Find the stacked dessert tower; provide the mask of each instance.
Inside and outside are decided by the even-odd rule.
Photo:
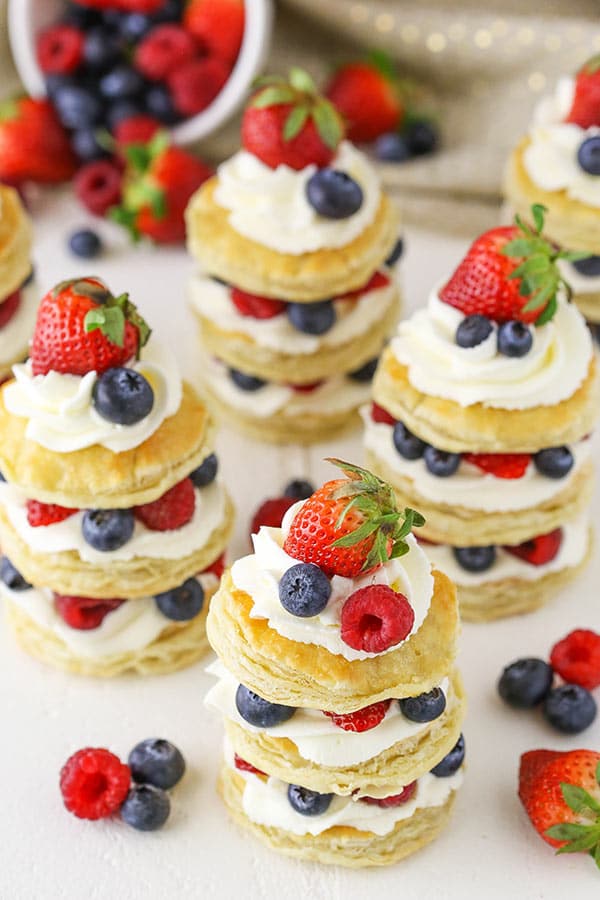
[[[0,586],[9,618],[24,649],[52,665],[78,673],[105,676],[128,671],[161,672],[179,668],[198,658],[206,647],[205,622],[209,598],[218,585],[223,553],[232,525],[232,505],[216,477],[217,459],[211,452],[212,429],[207,412],[191,388],[182,381],[171,356],[153,336],[126,293],[115,297],[98,278],[82,278],[57,284],[41,301],[27,363],[13,366],[14,377],[0,391],[0,466],[4,483],[0,487],[0,539],[5,555],[0,566]]]
[[[397,212],[380,188],[378,177],[365,155],[343,138],[343,125],[333,106],[318,94],[308,74],[293,69],[289,79],[267,79],[246,110],[242,126],[242,150],[220,166],[215,177],[204,184],[190,202],[187,213],[188,246],[201,268],[190,284],[190,303],[200,322],[201,341],[206,352],[206,386],[218,409],[240,428],[259,440],[306,443],[328,437],[358,418],[357,411],[367,396],[378,356],[398,317],[399,298],[393,271],[402,250]]]
[[[520,223],[486,232],[475,241],[449,280],[433,290],[426,307],[402,324],[382,358],[374,383],[374,405],[365,417],[367,457],[372,469],[392,483],[400,502],[417,506],[427,518],[422,532],[431,561],[456,581],[463,618],[481,620],[529,611],[547,601],[586,561],[591,546],[587,511],[593,478],[589,436],[598,415],[598,377],[590,335],[580,311],[569,300],[558,269],[559,252],[542,237],[543,210],[536,206],[529,212],[534,228]]]
[[[13,364],[21,361],[27,356],[28,344],[34,325],[38,299],[34,282],[31,254],[32,235],[30,223],[15,189],[0,183],[0,382],[9,376]]]
[[[596,56],[585,63],[574,77],[563,77],[558,81],[554,95],[545,97],[536,108],[530,133],[522,139],[511,155],[507,172],[505,190],[509,205],[526,219],[533,202],[542,204],[547,208],[546,231],[549,238],[560,246],[585,253],[584,258],[560,262],[564,276],[573,289],[574,298],[586,318],[593,323],[600,322],[600,56]]]
[[[234,563],[212,600],[207,625],[209,639],[220,660],[210,669],[218,678],[206,701],[225,718],[226,737],[220,789],[231,816],[271,847],[297,857],[353,867],[394,863],[434,839],[447,822],[455,793],[462,780],[464,702],[460,677],[454,666],[459,625],[455,589],[447,577],[432,568],[409,529],[423,521],[413,510],[399,511],[391,487],[363,469],[332,459],[345,473],[289,509],[280,528],[262,527],[253,537],[254,553]]]

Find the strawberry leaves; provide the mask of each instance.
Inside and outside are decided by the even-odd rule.
[[[581,817],[581,821],[575,823],[564,822],[552,826],[545,831],[545,835],[555,840],[567,842],[557,849],[557,854],[581,852],[589,852],[600,870],[600,802],[581,786],[568,783],[560,782],[560,788],[564,802],[569,809]],[[597,784],[600,788],[600,761],[596,768],[595,776]]]
[[[87,312],[84,321],[85,332],[90,332],[99,328],[111,342],[120,347],[124,345],[125,324],[128,321],[136,327],[139,335],[138,350],[148,342],[151,330],[135,306],[129,299],[129,295],[125,293],[115,297],[109,293],[107,298],[100,304]]]

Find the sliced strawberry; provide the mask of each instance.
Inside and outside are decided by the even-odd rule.
[[[565,682],[579,685],[587,689],[591,690],[600,685],[600,634],[588,629],[576,629],[554,645],[550,655],[550,662],[552,667],[561,677]]]
[[[55,504],[47,504],[33,499],[29,499],[26,504],[27,512],[27,519],[30,526],[35,527],[46,526],[63,521],[75,514],[79,510],[72,508],[68,508]]]
[[[532,565],[539,566],[543,565],[553,560],[559,552],[562,543],[563,535],[562,529],[559,528],[549,533],[535,537],[516,546],[510,545],[505,545],[504,549],[511,554],[523,560]]]
[[[251,294],[240,289],[233,287],[230,292],[231,299],[237,310],[244,316],[260,319],[267,319],[275,317],[285,312],[287,305],[284,301],[269,298]]]
[[[372,420],[377,423],[387,424],[393,426],[396,424],[397,420],[386,410],[375,402],[372,402],[370,414]]]
[[[462,457],[464,461],[473,465],[485,472],[493,475],[498,478],[505,479],[517,479],[523,477],[531,460],[531,454],[486,454],[464,453]]]
[[[195,491],[193,483],[189,477],[178,483],[155,501],[142,505],[134,507],[134,515],[149,529],[155,531],[169,531],[179,529],[191,521],[195,510]]]
[[[66,596],[55,594],[54,599],[55,609],[68,626],[77,630],[92,630],[98,628],[107,615],[127,601],[120,599],[100,599]]]
[[[343,295],[336,299],[351,300],[359,300],[369,292],[386,287],[391,283],[391,279],[387,275],[382,272],[376,271],[365,285],[358,289]]]
[[[266,778],[266,773],[258,769],[235,753],[234,756],[234,762],[235,766],[238,770],[248,772],[260,776],[265,776]]]
[[[306,394],[311,393],[318,389],[324,382],[323,380],[319,380],[314,382],[302,384],[291,384],[290,386],[294,392]]]
[[[340,714],[328,711],[323,711],[324,715],[328,716],[337,727],[347,732],[361,733],[369,730],[380,724],[384,719],[391,702],[390,700],[386,700],[377,702],[352,713],[344,714]]]
[[[21,291],[17,290],[7,297],[0,305],[0,328],[5,327],[19,310],[21,303]]]
[[[415,780],[404,787],[402,791],[398,794],[382,798],[362,797],[361,801],[371,805],[375,805],[381,808],[392,808],[400,806],[412,799],[415,795],[417,790],[417,781]]]

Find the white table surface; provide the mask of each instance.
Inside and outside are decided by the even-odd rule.
[[[203,697],[211,681],[201,664],[169,676],[102,681],[79,679],[46,668],[22,654],[5,628],[0,628],[2,739],[0,743],[0,899],[7,900],[184,900],[188,898],[258,900],[351,900],[362,897],[413,900],[526,900],[598,895],[600,876],[590,859],[582,855],[559,857],[533,833],[516,796],[519,754],[531,748],[600,748],[600,721],[579,737],[562,737],[545,725],[538,713],[520,714],[502,705],[495,692],[496,680],[504,664],[522,655],[547,655],[552,644],[574,627],[600,627],[598,592],[600,562],[597,555],[584,575],[547,608],[531,616],[484,625],[464,625],[460,661],[469,695],[469,712],[465,727],[469,766],[450,827],[435,843],[398,866],[381,870],[350,871],[288,860],[266,849],[229,822],[215,791],[222,733],[221,724],[203,708]],[[48,195],[34,204],[39,287],[45,290],[67,276],[95,273],[105,278],[114,291],[129,290],[158,334],[176,349],[188,378],[195,374],[195,333],[183,300],[184,282],[192,266],[182,250],[128,249],[110,225],[100,224],[110,248],[104,258],[89,265],[73,259],[65,248],[67,233],[87,220],[66,196]],[[132,745],[148,736],[164,736],[180,746],[188,762],[188,772],[172,796],[172,817],[161,833],[140,834],[118,821],[82,822],[63,811],[58,785],[59,768],[70,754],[83,746],[106,746],[125,758]],[[331,454],[362,461],[360,435],[306,450],[262,447],[222,430],[217,446],[223,470],[238,508],[238,526],[232,553],[246,552],[248,521],[259,500],[278,494],[288,478],[305,475],[320,481],[333,472],[321,459]],[[424,302],[431,283],[449,272],[464,248],[465,242],[410,230],[403,264],[407,309]]]

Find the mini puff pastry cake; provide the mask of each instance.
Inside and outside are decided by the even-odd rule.
[[[217,587],[233,519],[232,503],[217,476],[218,462],[211,450],[213,435],[208,413],[192,389],[182,382],[171,354],[154,337],[126,293],[115,297],[99,279],[84,277],[58,284],[40,302],[28,361],[13,367],[13,377],[0,390],[0,429],[4,437],[0,450],[0,541],[4,555],[0,565],[0,588],[10,622],[24,648],[46,663],[77,673],[107,677],[129,671],[152,673],[171,671],[191,663],[206,650],[205,622],[208,602]]]
[[[590,334],[578,308],[568,301],[568,290],[558,267],[565,255],[542,237],[543,209],[534,206],[529,215],[536,227],[522,223],[485,232],[475,241],[449,280],[433,290],[426,306],[403,323],[384,354],[373,382],[374,405],[364,414],[367,457],[373,470],[393,484],[400,503],[418,506],[426,519],[423,545],[434,565],[449,574],[457,585],[463,618],[481,620],[526,612],[546,602],[587,560],[591,544],[587,511],[592,491],[593,471],[589,436],[598,414],[598,378]]]
[[[447,577],[433,569],[410,529],[424,521],[413,509],[398,510],[392,488],[366,470],[333,459],[346,476],[329,482],[288,510],[280,528],[262,527],[253,537],[254,553],[235,562],[212,600],[207,625],[209,639],[219,658],[208,670],[217,678],[205,701],[224,719],[226,736],[220,790],[232,818],[272,848],[297,857],[352,867],[382,865],[397,861],[434,839],[447,821],[462,775],[465,747],[461,729],[466,707],[462,684],[454,663],[459,625],[455,589]]]
[[[358,419],[357,410],[367,395],[378,355],[400,314],[395,269],[402,252],[397,212],[381,189],[378,176],[366,156],[343,137],[342,121],[330,102],[319,96],[309,75],[295,68],[288,80],[267,78],[246,109],[242,125],[242,149],[218,168],[216,176],[202,186],[191,201],[186,214],[189,249],[198,265],[189,287],[190,305],[199,322],[206,363],[206,387],[218,410],[253,438],[280,443],[306,443],[326,438]]]
[[[586,62],[573,77],[560,77],[553,94],[542,99],[536,108],[529,134],[522,139],[511,155],[506,173],[505,192],[508,204],[524,217],[528,217],[531,203],[542,203],[547,209],[546,232],[551,240],[564,247],[587,254],[584,258],[560,262],[563,275],[571,286],[578,306],[590,322],[600,324],[600,57],[596,56]]]

